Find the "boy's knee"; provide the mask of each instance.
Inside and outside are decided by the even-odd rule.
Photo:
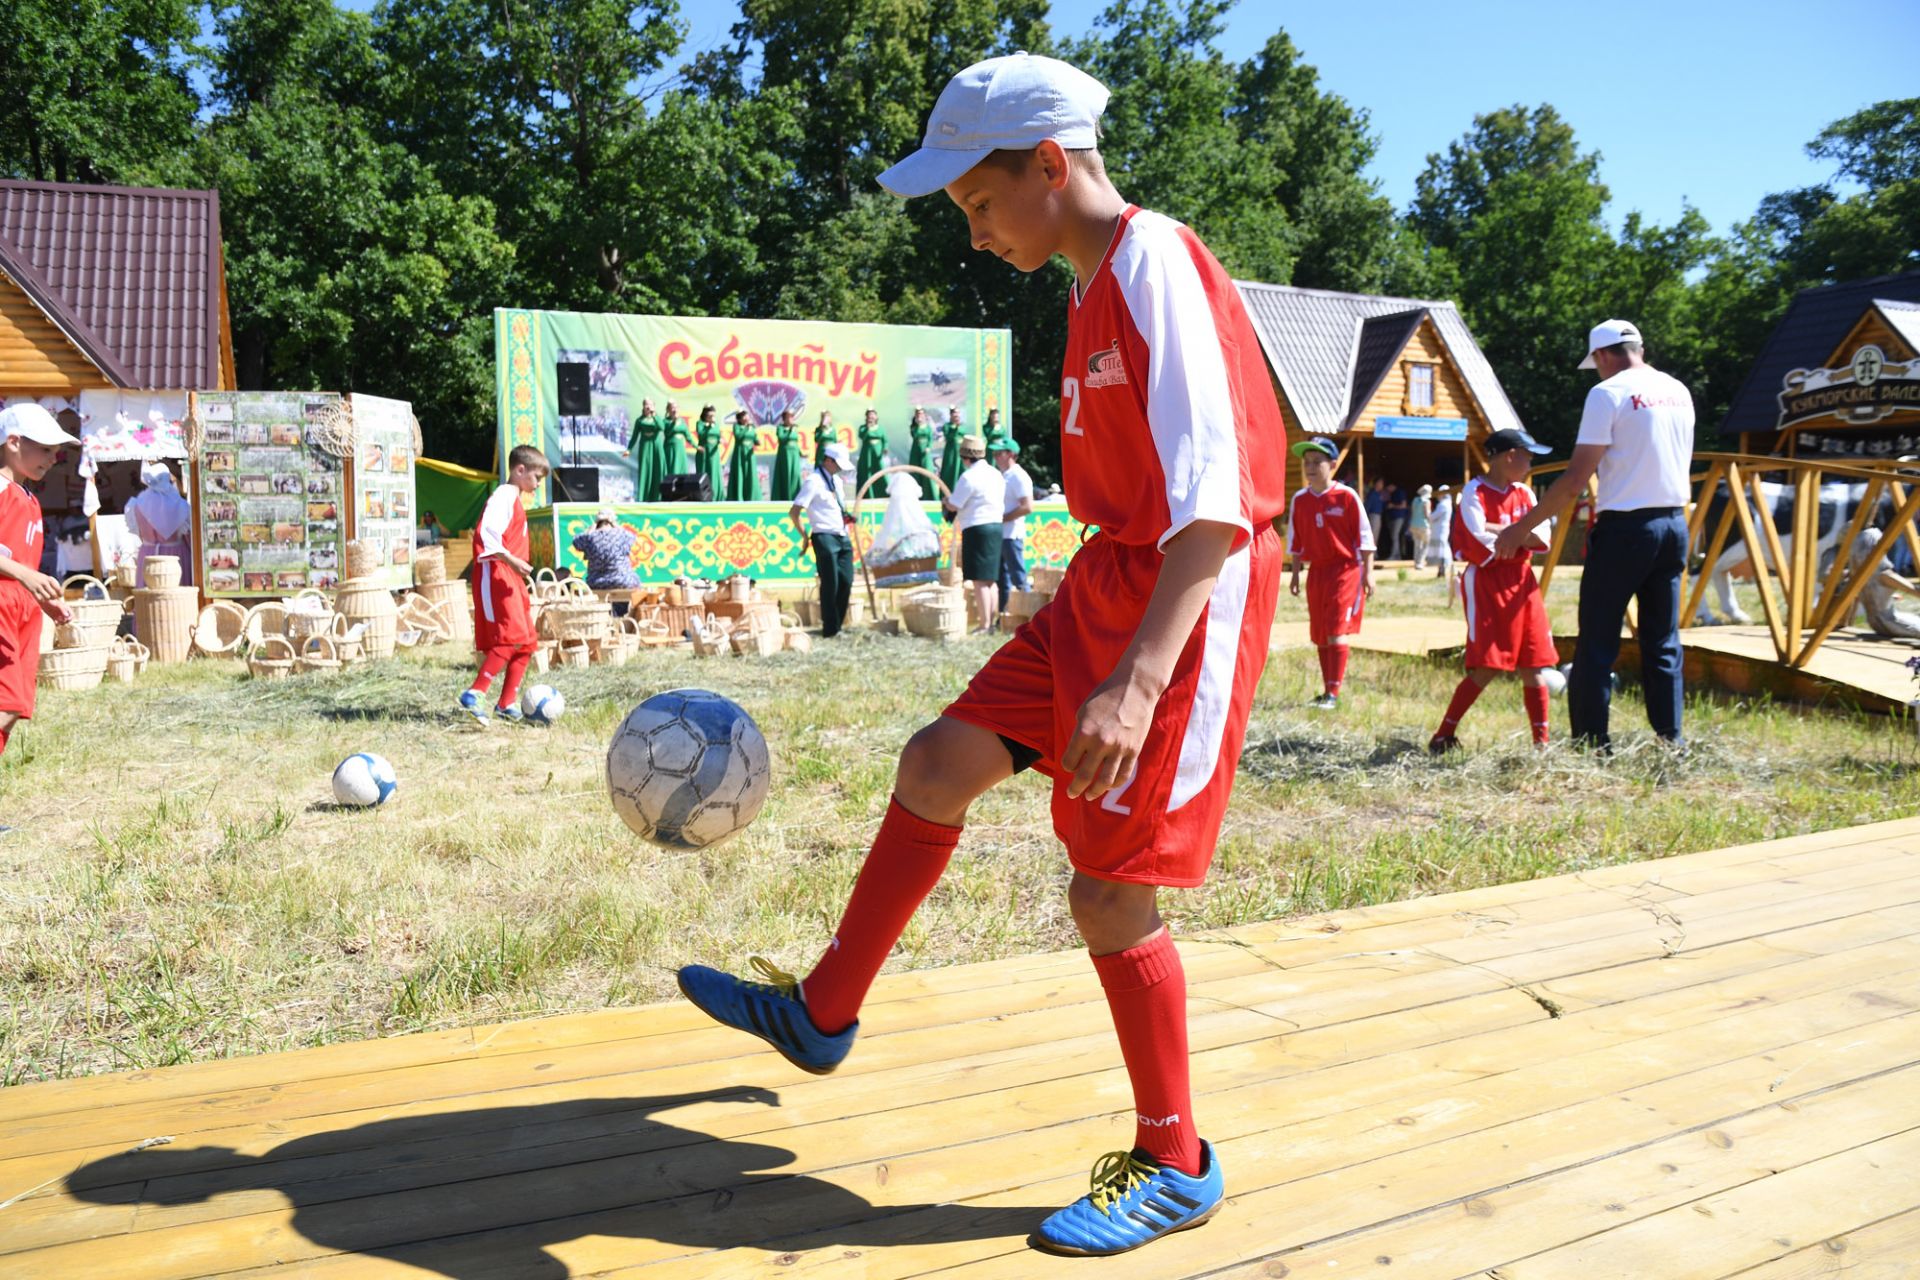
[[[945,742],[947,735],[940,720],[920,729],[907,743],[898,761],[894,794],[897,800],[912,813],[929,821],[957,825],[963,820],[967,806],[973,797],[957,784],[950,751]]]
[[[1151,885],[1116,882],[1076,873],[1071,880],[1068,895],[1069,907],[1080,935],[1095,954],[1110,954],[1135,946],[1153,934],[1162,925],[1157,910],[1157,890]]]
[[[0,711],[0,732],[5,732],[11,729],[20,719],[20,713],[9,711]]]

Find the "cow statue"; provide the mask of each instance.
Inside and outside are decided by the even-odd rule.
[[[1705,550],[1731,499],[1727,485],[1722,481],[1710,500],[1696,555],[1695,572],[1706,572],[1722,616],[1715,617],[1704,596],[1695,624],[1750,623],[1754,620],[1740,608],[1733,594],[1732,579],[1736,573],[1753,574],[1752,556],[1737,518],[1731,524],[1720,557],[1710,566],[1703,564]],[[1865,498],[1866,483],[1833,481],[1820,485],[1816,524],[1819,572],[1823,579],[1839,551],[1838,544]],[[1771,519],[1784,555],[1791,562],[1793,555],[1793,532],[1797,502],[1795,486],[1763,481],[1759,482],[1760,502],[1753,510],[1754,520]],[[1884,530],[1894,515],[1894,502],[1884,491],[1868,518],[1868,527]],[[1781,567],[1772,563],[1770,546],[1760,549],[1769,567],[1777,573]]]
[[[1884,557],[1860,593],[1859,602],[1866,615],[1869,629],[1879,636],[1895,639],[1920,639],[1920,612],[1899,608],[1896,594],[1920,598],[1920,585],[1896,573]],[[1880,529],[1870,527],[1862,530],[1849,555],[1849,575],[1859,573],[1884,536]]]

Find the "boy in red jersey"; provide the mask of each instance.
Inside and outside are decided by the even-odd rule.
[[[1535,455],[1550,452],[1522,429],[1504,429],[1490,435],[1484,447],[1489,473],[1468,482],[1461,493],[1451,536],[1454,551],[1467,565],[1460,584],[1468,625],[1465,672],[1428,747],[1436,756],[1457,748],[1456,727],[1480,693],[1498,672],[1520,672],[1524,684],[1523,697],[1535,745],[1548,741],[1549,699],[1546,670],[1558,661],[1543,598],[1529,556],[1497,560],[1493,554],[1497,534],[1537,506],[1533,490],[1524,482]],[[1536,531],[1530,547],[1541,551],[1549,547],[1550,521]]]
[[[23,488],[23,481],[41,481],[57,459],[60,445],[79,445],[42,406],[28,402],[0,412],[0,754],[4,754],[11,730],[19,721],[33,716],[43,614],[63,623],[71,618],[59,580],[38,572],[44,544],[44,522],[38,499]]]
[[[1351,488],[1332,479],[1339,449],[1325,437],[1317,437],[1292,445],[1292,453],[1301,459],[1306,485],[1295,494],[1289,507],[1287,547],[1291,563],[1290,592],[1300,596],[1302,563],[1312,566],[1307,585],[1310,637],[1318,652],[1324,692],[1309,705],[1319,709],[1335,709],[1343,685],[1349,654],[1347,637],[1360,631],[1365,601],[1373,592],[1371,573],[1375,544],[1360,496]]]
[[[509,479],[491,495],[473,532],[473,567],[471,573],[476,648],[483,656],[475,681],[458,699],[460,708],[484,726],[490,718],[484,700],[495,677],[506,672],[495,714],[513,723],[524,718],[516,703],[520,683],[537,644],[525,578],[533,572],[522,496],[535,490],[550,469],[545,455],[536,447],[521,445],[509,452]]]
[[[803,982],[757,960],[764,981],[750,983],[699,965],[681,970],[681,990],[717,1020],[761,1036],[806,1071],[831,1072],[850,1049],[864,995],[915,910],[943,873],[973,799],[1028,766],[1053,778],[1052,818],[1074,869],[1068,901],[1106,995],[1135,1097],[1135,1146],[1096,1163],[1093,1192],[1045,1219],[1035,1237],[1045,1249],[1076,1254],[1118,1253],[1207,1220],[1224,1196],[1220,1166],[1193,1126],[1182,963],[1157,910],[1157,888],[1201,884],[1210,863],[1266,652],[1283,554],[1271,524],[1282,508],[1284,430],[1256,335],[1229,276],[1187,227],[1128,204],[1110,184],[1094,145],[1108,90],[1080,71],[1051,59],[1019,54],[980,62],[954,77],[935,104],[922,149],[882,176],[883,186],[908,197],[944,190],[966,216],[972,245],[1030,273],[1060,253],[1075,267],[1061,394],[1061,470],[1071,512],[1100,530],[1073,559],[1055,599],[996,652],[957,701],[905,746],[891,804],[832,943]]]

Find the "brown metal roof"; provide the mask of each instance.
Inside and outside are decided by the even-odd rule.
[[[224,284],[217,192],[0,180],[0,266],[113,382],[123,387],[209,389],[222,386]]]

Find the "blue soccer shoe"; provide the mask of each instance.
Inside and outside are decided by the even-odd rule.
[[[1224,1199],[1223,1178],[1211,1145],[1202,1141],[1202,1171],[1196,1176],[1156,1165],[1140,1150],[1107,1153],[1094,1166],[1089,1194],[1049,1216],[1035,1233],[1035,1244],[1048,1252],[1081,1256],[1102,1256],[1128,1252],[1163,1236],[1202,1225],[1217,1211]]]
[[[495,708],[494,715],[503,722],[516,724],[524,722],[526,718],[524,714],[517,705],[503,704]]]
[[[470,688],[460,694],[458,700],[458,707],[484,727],[490,722],[490,716],[483,699]]]
[[[702,965],[685,966],[678,972],[678,987],[689,1000],[715,1020],[764,1039],[794,1066],[818,1076],[833,1072],[845,1058],[858,1031],[858,1021],[834,1035],[816,1029],[807,1012],[797,979],[758,956],[750,961],[764,981],[748,981]]]

